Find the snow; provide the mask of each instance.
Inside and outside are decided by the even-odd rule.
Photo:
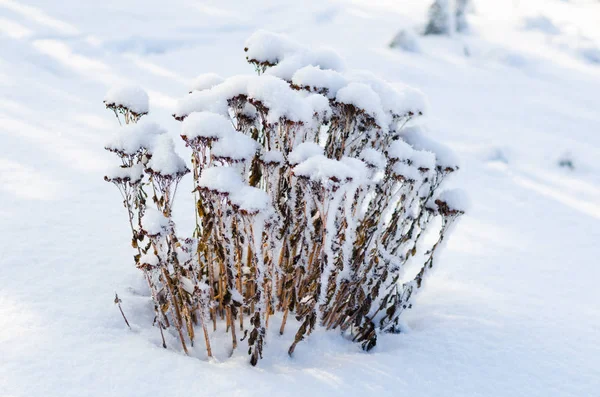
[[[166,7],[156,0],[95,2],[34,0],[0,0],[0,192],[2,232],[0,286],[0,396],[118,397],[189,394],[259,396],[272,395],[389,396],[595,396],[600,376],[598,242],[600,238],[600,155],[598,99],[600,72],[593,57],[600,47],[599,3],[582,0],[539,0],[517,1],[473,0],[476,14],[468,15],[472,33],[446,38],[419,36],[419,54],[386,47],[399,30],[423,27],[429,2],[307,0],[283,4],[269,1],[196,2],[175,0]],[[142,272],[135,268],[128,221],[117,190],[101,178],[116,156],[101,149],[106,139],[122,128],[101,102],[109,87],[133,81],[147,89],[152,111],[145,117],[166,127],[175,137],[182,125],[170,117],[194,76],[213,71],[225,76],[254,72],[244,61],[244,40],[258,27],[283,32],[310,49],[323,44],[338,49],[352,69],[370,70],[396,87],[407,84],[425,92],[430,106],[423,125],[403,132],[402,138],[416,149],[434,151],[438,163],[462,166],[448,182],[467,191],[471,203],[410,311],[406,312],[401,335],[380,335],[376,349],[366,354],[336,333],[316,329],[288,358],[287,351],[298,325],[290,315],[284,335],[279,335],[280,316],[271,317],[263,359],[255,369],[248,365],[244,341],[230,357],[228,334],[211,335],[216,358],[208,362],[200,341],[187,358],[177,347],[177,335],[166,332],[168,348],[163,350]],[[173,210],[178,232],[188,236],[194,228],[192,179],[183,178]],[[554,34],[523,29],[525,18],[545,15],[561,32]],[[130,324],[129,331],[112,299],[117,291]],[[556,164],[568,150],[576,168],[564,169]],[[227,105],[212,97],[206,103],[219,112]],[[175,149],[186,159],[190,152],[178,138]],[[446,150],[431,147],[433,141],[442,143]],[[490,157],[503,152],[503,162]]]
[[[227,100],[240,95],[246,95],[249,82],[256,79],[256,76],[242,75],[238,75],[225,79],[223,82],[203,91],[195,91],[186,96],[178,101],[175,106],[175,111],[173,115],[176,119],[183,119],[193,112],[212,112],[227,116],[229,116]]]
[[[361,152],[360,157],[368,166],[373,167],[379,169],[384,169],[386,165],[387,161],[384,154],[377,150],[372,148],[366,148]]]
[[[229,196],[229,202],[237,208],[252,214],[268,211],[271,205],[271,198],[264,190],[249,186],[244,186]]]
[[[336,97],[336,101],[342,103],[352,105],[363,110],[372,117],[373,117],[378,126],[384,129],[389,125],[389,118],[384,113],[381,106],[381,102],[380,98],[374,90],[366,84],[353,82],[338,90]]]
[[[251,80],[248,84],[248,94],[249,98],[260,101],[268,110],[267,121],[271,124],[276,124],[283,118],[295,122],[310,123],[314,113],[312,109],[306,101],[282,79],[268,75],[264,75],[259,78]]]
[[[290,152],[288,156],[288,160],[289,164],[294,165],[302,162],[311,157],[315,156],[322,155],[324,151],[322,147],[317,144],[313,142],[303,142],[297,146]]]
[[[420,51],[420,48],[418,40],[418,36],[410,29],[400,30],[394,37],[390,43],[390,48],[398,48],[410,52],[414,52],[416,53]]]
[[[418,181],[422,179],[419,170],[415,167],[406,163],[400,162],[396,163],[392,166],[392,170],[395,175],[401,176],[406,179],[412,181]]]
[[[110,89],[106,94],[104,98],[104,102],[107,106],[109,105],[117,107],[124,107],[136,114],[141,115],[148,113],[149,109],[149,96],[140,86],[124,85],[122,86],[116,86]]]
[[[144,149],[151,150],[155,137],[166,134],[166,130],[154,122],[142,120],[135,124],[129,124],[122,127],[116,127],[116,132],[109,141],[105,144],[105,148],[110,151],[122,153],[129,155],[135,154]]]
[[[150,236],[155,236],[164,235],[168,233],[170,228],[170,224],[169,220],[163,213],[152,207],[148,207],[142,218],[141,223],[144,231]]]
[[[454,152],[447,146],[439,142],[434,141],[426,136],[426,134],[422,131],[421,127],[416,126],[403,130],[402,134],[402,138],[416,149],[421,150],[430,151],[434,153],[437,160],[437,164],[444,168],[448,167],[454,169],[460,166],[460,161]]]
[[[268,73],[280,78],[290,81],[294,72],[298,69],[310,65],[318,66],[324,69],[343,70],[345,66],[344,62],[335,49],[324,47],[320,47],[313,50],[291,39],[286,35],[262,30],[258,30],[247,39],[245,48],[247,59],[271,66]]]
[[[402,140],[394,140],[386,150],[389,159],[395,160],[406,161],[411,159],[413,155],[414,151],[413,147],[407,143]]]
[[[352,180],[360,176],[356,169],[354,164],[351,165],[346,162],[330,159],[322,155],[315,155],[305,160],[294,167],[293,170],[294,176],[303,177],[326,184],[328,181],[339,182],[344,182]]]
[[[340,73],[334,70],[322,69],[312,65],[309,65],[296,70],[292,78],[292,83],[300,87],[308,87],[313,91],[325,94],[329,98],[335,98],[338,90],[347,84],[347,79]]]
[[[194,112],[184,119],[182,123],[182,135],[186,136],[188,140],[193,140],[197,138],[208,140],[217,140],[223,136],[230,133],[235,132],[230,120],[223,116],[222,115],[210,112]]]
[[[388,114],[402,116],[410,112],[417,114],[424,112],[427,106],[423,93],[416,89],[404,84],[395,84],[399,88],[394,87],[384,80],[367,71],[353,71],[348,73],[348,77],[352,81],[368,85],[379,97],[382,109]],[[373,107],[373,113],[378,110],[377,100],[372,99],[367,99]]]
[[[439,195],[438,199],[446,203],[451,209],[461,211],[467,213],[470,207],[470,202],[469,198],[467,194],[464,190],[460,189],[450,189],[444,191]]]
[[[195,78],[191,83],[190,88],[190,93],[196,91],[201,91],[209,89],[223,82],[224,78],[215,73],[203,73]]]
[[[346,165],[352,170],[352,174],[351,179],[356,183],[363,183],[367,181],[369,173],[367,164],[359,159],[350,157],[343,157],[340,161]]]
[[[106,171],[105,176],[109,181],[113,181],[119,182],[124,181],[128,181],[132,184],[139,182],[143,178],[144,172],[144,168],[142,164],[135,164],[131,167],[117,166],[112,166]]]
[[[227,166],[221,166],[217,167],[211,167],[203,170],[198,182],[199,188],[208,190],[224,194],[229,194],[237,191],[243,187],[243,182],[239,171],[235,168]]]
[[[139,259],[139,263],[143,265],[149,265],[153,267],[158,265],[159,263],[159,258],[151,252],[152,253],[142,254]]]
[[[262,156],[262,161],[266,164],[280,164],[284,162],[284,157],[282,152],[275,150],[265,152]]]
[[[246,41],[245,45],[246,51],[246,55],[249,60],[255,60],[261,63],[265,62],[271,64],[275,65],[287,55],[292,54],[300,49],[301,45],[295,42],[285,35],[263,30],[259,30],[252,34]]]
[[[316,116],[320,123],[328,122],[332,115],[332,110],[330,106],[329,100],[324,96],[320,94],[311,94],[307,96],[306,95],[305,100],[312,109],[313,115],[317,115]]]
[[[254,157],[259,148],[259,144],[255,140],[248,136],[234,130],[222,136],[212,147],[211,152],[214,157],[224,159],[228,159],[232,161],[240,161],[249,160]]]
[[[151,151],[152,155],[146,167],[154,173],[164,176],[181,176],[189,171],[183,159],[176,153],[173,141],[169,135],[163,134],[154,138],[153,146]]]
[[[197,112],[212,112],[224,115],[227,115],[227,104],[224,98],[216,98],[212,88],[211,90],[195,91],[184,98],[177,101],[173,115],[177,120],[184,120],[190,113]]]
[[[412,165],[418,169],[426,169],[431,170],[435,168],[436,162],[435,154],[429,151],[423,150],[415,150],[412,154],[411,159]]]
[[[300,50],[286,57],[277,64],[266,71],[266,74],[278,77],[287,81],[292,81],[294,75],[296,71],[302,68],[313,65],[322,69],[343,70],[345,67],[343,61],[337,53],[333,50],[325,48],[321,48],[314,51],[306,49]]]

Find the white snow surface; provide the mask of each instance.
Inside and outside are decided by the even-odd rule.
[[[430,1],[305,0],[301,2],[184,0],[135,2],[130,0],[87,2],[75,0],[0,0],[0,235],[0,397],[106,397],[212,395],[221,396],[397,396],[576,397],[597,395],[600,388],[600,333],[598,245],[600,238],[600,147],[598,97],[600,90],[600,2],[586,0],[473,1],[475,13],[467,16],[471,33],[447,38],[417,36],[419,53],[388,49],[388,44],[400,30],[422,28]],[[115,186],[102,180],[107,166],[115,165],[116,157],[101,148],[120,126],[101,101],[110,87],[134,84],[146,88],[151,112],[142,118],[166,126],[182,158],[189,159],[189,151],[178,137],[182,124],[171,117],[194,76],[215,72],[225,77],[254,72],[244,61],[244,42],[258,28],[284,33],[307,48],[335,47],[350,68],[371,71],[395,87],[412,86],[425,93],[429,105],[422,125],[412,126],[401,136],[416,149],[434,152],[439,163],[462,166],[447,183],[465,190],[472,204],[448,241],[412,309],[405,313],[403,334],[381,336],[370,354],[333,332],[316,331],[298,345],[292,358],[286,354],[298,325],[289,319],[284,335],[279,335],[280,316],[271,317],[264,357],[254,369],[248,363],[244,340],[230,358],[230,335],[211,335],[216,360],[208,361],[202,343],[197,343],[188,358],[179,350],[176,334],[166,332],[168,350],[162,348],[143,275],[134,265],[127,215]],[[178,234],[190,235],[195,225],[191,175],[181,181],[173,210]],[[219,86],[187,96],[203,95],[208,110],[222,114],[224,103],[211,92]],[[117,291],[132,329],[128,329],[112,299]],[[565,156],[573,161],[573,170],[556,165]]]

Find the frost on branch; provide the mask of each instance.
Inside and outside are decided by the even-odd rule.
[[[457,218],[466,211],[465,198],[459,191],[441,191],[444,180],[459,168],[457,159],[448,149],[427,137],[417,121],[426,109],[422,93],[409,87],[391,84],[369,73],[347,70],[338,55],[329,49],[308,49],[282,35],[259,31],[246,42],[246,58],[259,74],[223,78],[213,74],[200,75],[192,86],[191,92],[177,103],[174,117],[182,122],[180,135],[191,155],[191,171],[178,155],[168,134],[155,124],[143,122],[122,127],[105,148],[118,156],[122,162],[104,178],[118,187],[129,216],[136,264],[148,282],[154,304],[156,326],[161,331],[177,334],[184,352],[195,343],[197,330],[201,331],[209,357],[212,353],[209,331],[222,327],[230,336],[233,350],[241,340],[248,344],[249,361],[255,366],[264,353],[268,326],[277,326],[281,335],[294,326],[289,355],[317,327],[335,330],[368,350],[375,346],[380,332],[399,332],[401,314],[410,307],[426,276],[436,264],[441,248]],[[180,238],[170,212],[179,180],[192,171],[195,227],[191,237]],[[408,262],[420,266],[416,277],[405,277],[404,270]],[[438,235],[432,246],[424,235]]]

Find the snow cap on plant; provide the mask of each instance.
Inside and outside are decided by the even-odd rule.
[[[424,276],[433,268],[445,238],[465,208],[456,193],[438,193],[447,175],[459,168],[455,157],[441,145],[427,137],[417,122],[426,104],[420,91],[400,84],[392,84],[370,73],[349,70],[334,50],[307,48],[282,35],[259,30],[246,43],[246,58],[259,74],[224,78],[209,74],[198,77],[190,93],[177,103],[174,117],[182,122],[181,137],[191,151],[195,226],[192,238],[178,238],[170,211],[176,184],[188,170],[167,134],[126,135],[107,147],[125,162],[111,177],[126,183],[119,186],[127,204],[137,265],[147,276],[160,332],[169,326],[175,327],[184,353],[197,336],[196,325],[201,327],[208,355],[212,355],[209,329],[223,328],[231,337],[231,349],[238,347],[238,332],[243,332],[252,366],[259,362],[267,339],[267,328],[280,317],[279,332],[284,334],[289,315],[299,322],[289,354],[318,327],[335,330],[369,350],[375,346],[380,332],[398,332],[401,313],[412,307],[413,296],[422,288]],[[403,270],[409,260],[420,269],[416,277],[402,282]],[[437,240],[431,246],[425,237],[440,223]],[[128,184],[141,166],[145,174],[135,186]],[[143,188],[152,188],[151,197]]]

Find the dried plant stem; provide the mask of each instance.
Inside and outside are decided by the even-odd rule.
[[[118,296],[116,292],[114,301],[117,305],[120,311],[125,322],[129,329],[131,329],[131,327],[122,309],[121,304],[121,300]]]

